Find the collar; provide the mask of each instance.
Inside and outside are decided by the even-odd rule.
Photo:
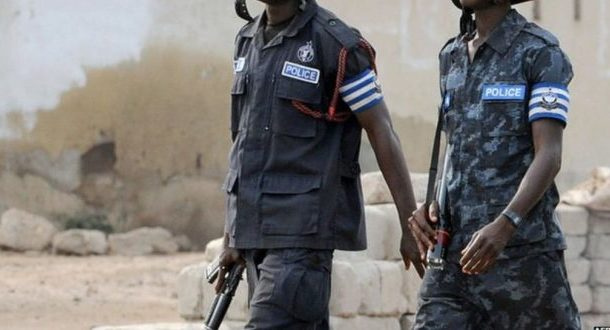
[[[290,37],[294,37],[315,15],[318,11],[318,6],[315,0],[308,0],[305,9],[297,14],[289,25],[285,30],[280,33],[280,35]],[[266,14],[264,12],[255,18],[254,22],[248,26],[244,28],[240,34],[242,37],[253,38],[259,30],[264,19]]]
[[[525,18],[514,9],[511,9],[500,23],[494,29],[486,42],[490,47],[500,54],[504,54],[510,47],[514,41],[526,25],[527,21]]]

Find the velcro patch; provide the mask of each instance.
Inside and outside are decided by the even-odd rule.
[[[236,60],[234,60],[234,72],[237,73],[241,72],[244,70],[245,66],[245,57],[241,57]]]
[[[317,84],[319,82],[320,74],[320,70],[313,68],[286,61],[284,64],[282,71],[282,76],[288,77],[294,79],[313,84]]]
[[[526,85],[522,84],[484,84],[483,87],[482,95],[481,99],[484,101],[520,101],[525,100],[526,94]]]

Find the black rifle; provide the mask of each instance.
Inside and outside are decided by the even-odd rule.
[[[434,269],[442,269],[444,268],[452,233],[452,228],[448,210],[447,195],[447,181],[446,177],[448,164],[449,152],[446,151],[443,169],[440,182],[437,188],[437,198],[438,208],[437,212],[438,222],[436,228],[436,242],[432,250],[428,250],[427,255],[427,263],[429,268]]]
[[[236,263],[229,269],[225,276],[223,285],[220,291],[216,296],[211,306],[204,325],[204,330],[218,330],[228,310],[239,284],[242,279],[242,275],[245,269],[245,265]],[[211,285],[217,279],[220,272],[220,268],[219,259],[215,259],[206,269],[206,279]]]
[[[436,240],[434,248],[427,251],[427,262],[428,268],[435,269],[443,269],[445,265],[452,232],[451,220],[447,211],[448,204],[446,200],[447,194],[447,187],[446,178],[448,167],[450,153],[448,147],[445,151],[445,158],[440,183],[435,187],[439,157],[441,133],[443,126],[443,109],[439,109],[439,115],[435,135],[431,160],[425,205],[426,215],[435,198],[438,204],[438,222],[436,226]]]

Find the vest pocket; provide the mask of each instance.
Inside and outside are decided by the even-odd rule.
[[[521,172],[515,167],[527,160],[523,157],[529,157],[532,146],[530,131],[530,126],[527,121],[527,114],[522,101],[510,101],[495,102],[485,101],[483,105],[484,109],[483,114],[483,118],[480,122],[482,138],[481,151],[482,163],[484,167],[498,170],[504,172],[497,175],[510,175],[509,173],[517,174]]]
[[[240,130],[240,122],[241,114],[243,110],[245,103],[244,97],[246,93],[247,85],[247,74],[238,74],[234,75],[233,84],[231,90],[231,107],[232,111],[231,116],[231,131],[235,133]]]
[[[237,170],[230,169],[228,173],[222,186],[222,190],[226,192],[225,209],[226,207],[225,222],[225,227],[224,232],[229,234],[234,235],[235,231],[235,221],[237,214],[237,204],[238,178],[238,174]]]
[[[297,319],[307,322],[318,322],[322,320],[328,312],[329,304],[331,281],[332,257],[332,253],[325,250],[316,251],[301,249],[289,250],[285,251],[285,256],[288,255],[283,261],[282,269],[279,273],[275,281],[275,285],[273,291],[273,301]]]
[[[529,132],[529,125],[527,119],[527,112],[525,103],[522,101],[505,101],[499,102],[487,101],[483,101],[483,118],[481,121],[482,136],[495,137],[527,135]]]
[[[282,77],[278,79],[278,84],[275,92],[276,98],[276,105],[273,110],[272,128],[275,133],[296,137],[307,138],[316,137],[317,125],[319,120],[301,112],[292,103],[294,100],[300,102],[313,109],[325,112],[327,109],[321,109],[322,91],[321,86]]]
[[[262,222],[262,232],[266,235],[281,235],[298,236],[316,234],[318,231],[318,223],[320,212],[320,197],[319,192],[321,185],[321,177],[316,175],[266,175],[263,179],[260,211]]]

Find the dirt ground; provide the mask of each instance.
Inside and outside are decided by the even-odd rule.
[[[0,250],[0,329],[5,330],[21,329],[34,330],[79,330],[88,329],[96,325],[114,325],[163,322],[181,322],[177,309],[176,280],[179,272],[183,267],[203,260],[203,253],[189,253],[165,256],[130,257],[114,256],[71,257],[42,254],[19,254]]]

